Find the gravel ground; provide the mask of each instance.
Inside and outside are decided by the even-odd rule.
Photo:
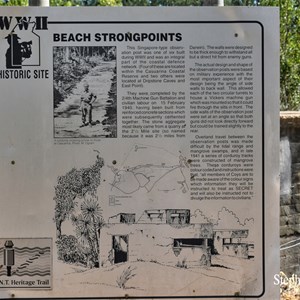
[[[288,280],[292,278],[293,278],[294,275],[288,278],[283,272],[280,272],[281,277],[285,279],[286,283],[285,282],[281,284],[280,289],[280,293],[281,299],[288,300],[296,300],[300,299],[300,289],[299,280]]]

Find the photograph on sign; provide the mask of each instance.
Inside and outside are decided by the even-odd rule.
[[[63,47],[53,47],[53,61],[54,65],[53,69],[54,81],[54,138],[60,138],[109,137],[116,137],[117,129],[116,86],[116,47],[75,47],[63,46]],[[108,94],[110,97],[110,106],[106,108]],[[115,89],[111,90],[112,80],[115,80]],[[101,124],[99,119],[103,120]]]
[[[278,111],[278,13],[276,9],[238,8],[157,8],[75,9],[4,8],[0,17],[0,84],[3,107],[0,112],[1,192],[0,245],[0,297],[33,298],[137,298],[249,298],[275,299],[280,294],[272,279],[279,268],[277,206],[273,204],[279,192],[276,150],[278,150],[276,115]]]

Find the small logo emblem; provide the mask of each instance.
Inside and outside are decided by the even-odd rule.
[[[20,41],[20,38],[16,33],[12,32],[6,37],[9,46],[6,52],[6,68],[11,69],[18,69],[22,68],[23,61],[30,58],[32,54],[32,40],[28,41]]]
[[[13,26],[11,31],[5,38],[7,43],[5,55],[7,69],[22,69],[22,67],[40,66],[40,36],[36,32],[38,25],[37,21],[32,21],[29,19],[23,18],[19,19],[15,26]]]

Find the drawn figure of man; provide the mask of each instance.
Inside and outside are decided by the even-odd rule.
[[[91,127],[93,125],[92,116],[92,112],[93,108],[92,104],[94,103],[97,98],[97,96],[93,93],[89,91],[89,85],[88,83],[84,83],[84,93],[81,97],[81,103],[80,107],[82,115],[82,126],[88,125],[88,123]],[[87,124],[86,120],[88,116],[88,122]]]
[[[6,67],[10,69],[18,69],[22,68],[22,65],[23,59],[30,58],[32,53],[31,47],[32,43],[32,41],[19,43],[19,39],[18,35],[12,32],[6,38],[9,45],[9,47],[6,52]]]

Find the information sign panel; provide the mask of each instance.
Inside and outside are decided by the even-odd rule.
[[[171,298],[254,298],[277,299],[278,291],[273,282],[279,267],[278,240],[278,223],[279,49],[278,10],[274,8],[156,8],[2,8],[0,19],[0,86],[1,90],[0,133],[0,175],[1,197],[0,240],[0,295],[5,297],[42,298]]]

